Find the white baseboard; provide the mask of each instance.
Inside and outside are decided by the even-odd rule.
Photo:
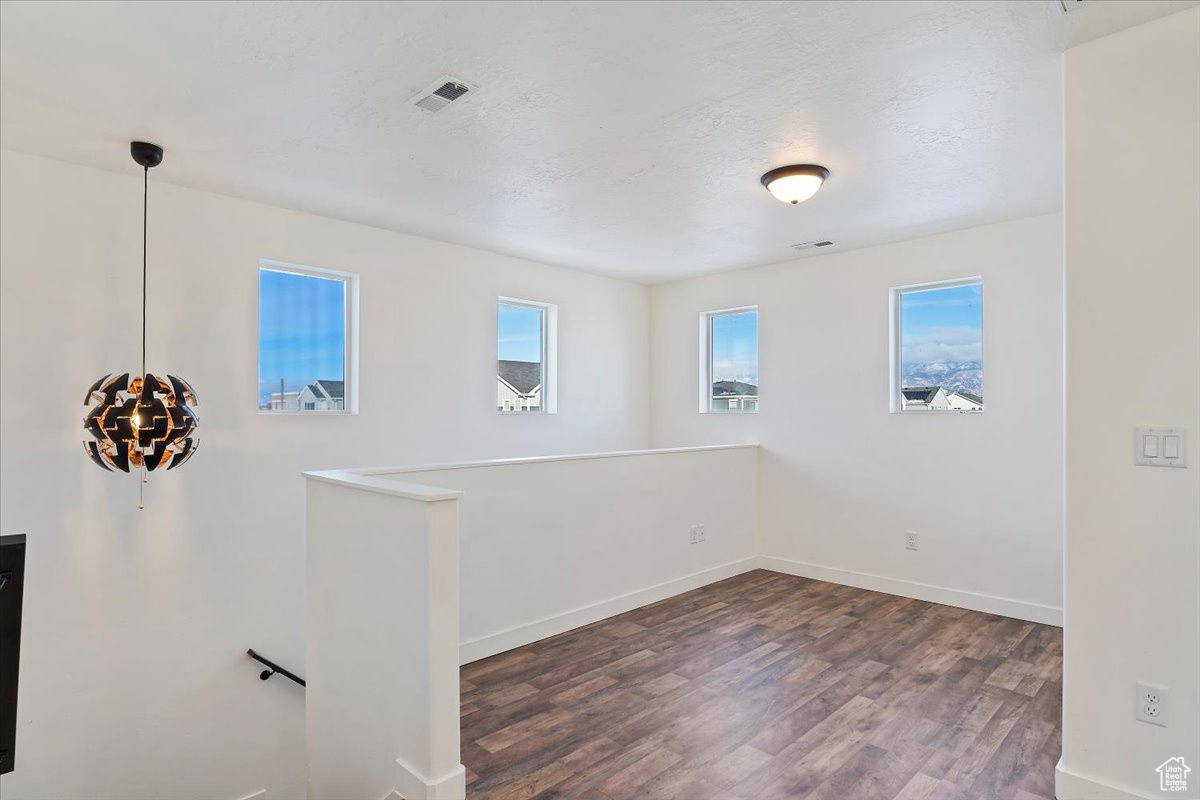
[[[769,570],[932,602],[1061,627],[1063,623],[1063,609],[1023,601],[931,585],[769,556],[758,556],[758,567]]]
[[[1147,796],[1134,793],[1130,790],[1102,783],[1067,770],[1061,758],[1056,766],[1055,783],[1055,797],[1059,800],[1148,800]]]
[[[756,557],[751,556],[646,588],[472,640],[460,644],[460,663],[466,664],[650,604],[757,568]]]
[[[465,768],[461,763],[448,775],[432,780],[426,778],[401,760],[396,759],[396,789],[383,800],[465,800]]]

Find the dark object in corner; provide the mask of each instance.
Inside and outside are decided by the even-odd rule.
[[[25,556],[25,535],[20,535],[0,536],[0,775],[14,770],[18,688],[18,676]]]

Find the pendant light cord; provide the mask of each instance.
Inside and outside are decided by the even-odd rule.
[[[148,166],[144,166],[143,228],[143,284],[142,313],[142,376],[144,381],[146,372],[146,327],[147,305],[147,237],[148,215]]]
[[[142,336],[142,365],[141,374],[143,383],[146,379],[146,330],[147,308],[147,240],[148,218],[148,176],[149,166],[144,164],[143,222],[143,259]],[[147,479],[144,464],[139,470],[139,510],[144,509],[144,489]]]

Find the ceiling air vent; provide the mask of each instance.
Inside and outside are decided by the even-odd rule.
[[[831,241],[825,240],[815,240],[791,245],[793,249],[800,251],[821,248],[831,246],[835,243]]]
[[[478,90],[478,87],[454,77],[446,75],[438,79],[416,95],[408,102],[427,111],[436,112]]]

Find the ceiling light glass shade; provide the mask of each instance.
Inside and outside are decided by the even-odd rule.
[[[762,176],[761,181],[771,194],[782,202],[794,205],[809,199],[819,190],[829,175],[829,169],[818,165],[792,165],[771,170]]]
[[[198,421],[190,405],[199,405],[194,390],[185,380],[168,375],[164,381],[151,374],[131,379],[128,373],[117,375],[106,375],[91,386],[85,399],[85,407],[97,403],[84,418],[84,428],[91,437],[84,440],[85,451],[94,462],[105,469],[129,472],[131,468],[152,471],[160,467],[172,469],[185,463],[199,447],[196,432]]]

